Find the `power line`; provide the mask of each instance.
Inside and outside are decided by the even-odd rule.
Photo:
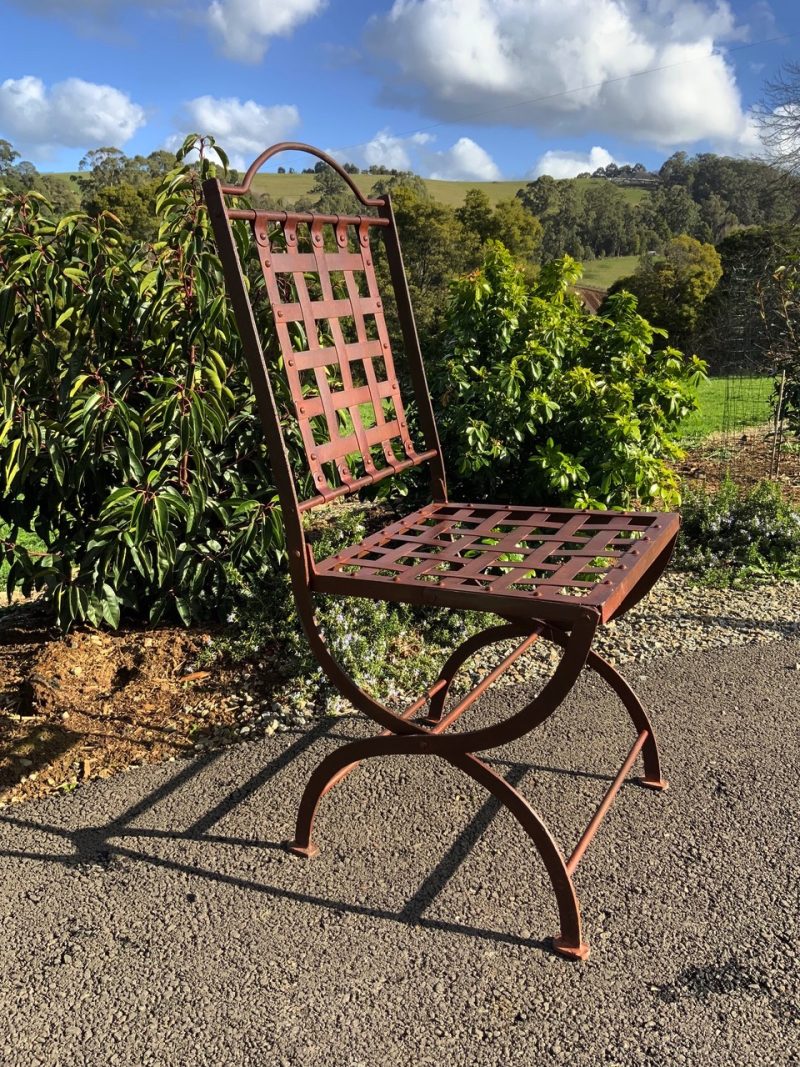
[[[718,56],[788,40],[800,36],[800,30],[730,47],[723,52],[716,48],[704,56],[697,56],[623,75],[588,84],[525,99],[475,112],[469,117],[463,119],[447,121],[439,121],[392,136],[401,140],[414,135],[451,125],[456,121],[462,124],[502,111],[540,103],[578,93],[600,88],[605,86],[694,63],[704,61]],[[336,148],[340,153],[363,147],[371,142],[365,141]]]

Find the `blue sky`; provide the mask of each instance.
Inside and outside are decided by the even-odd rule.
[[[175,144],[189,131],[213,133],[241,167],[275,139],[308,141],[357,162],[409,166],[427,176],[481,180],[522,177],[545,172],[561,177],[614,160],[656,165],[677,149],[752,155],[759,147],[751,112],[762,96],[764,80],[776,74],[783,63],[800,58],[800,0],[319,0],[6,0],[2,6],[3,62],[0,71],[0,134],[42,170],[73,170],[88,149],[112,144],[132,155]],[[302,158],[273,162],[305,166]]]

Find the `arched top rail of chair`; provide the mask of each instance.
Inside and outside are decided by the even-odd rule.
[[[279,142],[268,148],[251,164],[246,173],[241,186],[221,184],[221,191],[227,195],[244,195],[249,192],[253,178],[266,161],[279,153],[289,151],[301,151],[315,156],[332,168],[346,183],[362,205],[369,207],[381,207],[385,202],[381,199],[373,199],[365,197],[352,178],[332,156],[313,146],[298,142]]]

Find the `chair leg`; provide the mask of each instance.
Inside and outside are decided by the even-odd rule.
[[[483,647],[510,638],[524,636],[528,630],[512,623],[487,628],[474,635],[455,649],[442,668],[434,686],[435,692],[430,701],[428,714],[423,721],[434,724],[442,720],[444,708],[450,688],[458,671],[468,659]],[[440,688],[440,683],[446,683]]]
[[[488,791],[512,813],[529,837],[542,858],[555,895],[559,914],[560,935],[552,940],[554,951],[569,959],[586,959],[590,951],[583,939],[578,899],[562,853],[543,822],[521,793],[474,755],[464,752],[451,752],[443,749],[435,753],[465,772]],[[312,840],[313,823],[321,799],[346,768],[367,758],[379,756],[430,752],[429,741],[425,736],[373,738],[344,745],[324,759],[314,771],[305,789],[299,808],[294,840],[286,846],[294,854],[310,859],[319,852]]]
[[[659,753],[654,731],[648,716],[635,692],[621,674],[607,661],[592,650],[587,659],[587,665],[606,681],[619,697],[627,711],[638,733],[647,732],[647,738],[642,749],[645,774],[639,780],[641,784],[650,788],[663,791],[668,788],[668,783],[662,776]]]
[[[347,743],[328,755],[315,769],[307,783],[299,805],[294,839],[285,846],[293,853],[309,858],[315,856],[319,851],[311,839],[315,816],[321,799],[353,768],[358,766],[363,760],[371,757],[402,754],[413,754],[429,751],[429,736],[423,733],[413,735],[382,735]]]
[[[590,946],[583,941],[579,903],[572,879],[567,869],[563,854],[543,822],[522,794],[503,778],[472,754],[466,753],[456,757],[445,757],[464,771],[485,788],[511,812],[531,839],[543,861],[556,897],[560,924],[560,935],[552,939],[553,948],[558,954],[570,959],[581,960],[588,958]]]
[[[668,783],[662,776],[659,753],[654,730],[647,714],[637,695],[630,685],[617,669],[595,651],[590,649],[586,659],[586,666],[590,668],[614,690],[628,713],[638,734],[648,733],[642,751],[645,774],[639,780],[640,784],[655,790],[665,791],[668,787]],[[543,632],[543,637],[565,647],[570,636],[551,624]]]
[[[294,839],[286,846],[291,853],[312,859],[320,851],[311,839],[314,819],[321,799],[329,791],[351,766],[360,762],[366,742],[356,741],[342,746],[327,756],[315,769],[307,783],[301,799],[297,816]],[[369,739],[374,742],[386,740],[382,737]]]

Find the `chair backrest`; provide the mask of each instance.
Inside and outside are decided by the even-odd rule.
[[[298,143],[280,143],[266,150],[249,168],[241,186],[225,185],[214,179],[205,182],[203,188],[268,441],[282,504],[302,511],[364,487],[409,467],[430,462],[433,498],[447,499],[438,439],[389,197],[368,200],[336,161],[320,150]],[[302,150],[320,158],[341,176],[362,204],[375,213],[351,216],[227,207],[225,196],[245,196],[258,169],[273,155],[286,150]],[[245,218],[250,224],[274,320],[277,351],[285,375],[315,493],[299,503],[290,473],[278,412],[230,222]],[[383,238],[425,447],[419,452],[412,441],[375,272],[371,235],[378,230]]]

